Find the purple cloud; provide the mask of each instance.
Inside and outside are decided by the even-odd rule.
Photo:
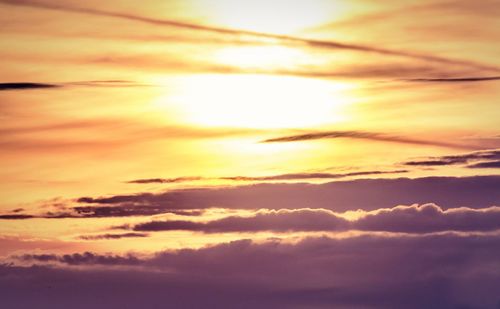
[[[131,228],[136,231],[161,231],[184,230],[207,233],[250,232],[268,231],[279,232],[302,231],[337,231],[358,230],[375,232],[379,231],[413,233],[426,233],[448,231],[491,231],[500,230],[500,207],[493,207],[481,209],[459,208],[444,210],[432,203],[419,206],[403,206],[367,212],[359,219],[352,221],[347,220],[329,210],[311,209],[269,211],[261,211],[253,216],[245,217],[233,216],[206,222],[182,221],[178,220],[166,221],[154,221],[137,224]]]
[[[108,259],[103,263],[91,253],[68,259],[50,255],[39,257],[39,263],[56,260],[71,267],[48,267],[42,266],[20,267],[9,265],[0,265],[0,295],[3,305],[8,308],[150,308],[378,308],[496,308],[500,303],[498,261],[500,254],[500,238],[496,236],[462,236],[448,234],[440,235],[409,237],[398,236],[390,237],[367,236],[339,239],[322,237],[305,239],[297,243],[274,240],[260,243],[244,240],[198,249],[161,252],[125,269],[107,266]],[[107,268],[94,268],[89,265],[103,265]]]

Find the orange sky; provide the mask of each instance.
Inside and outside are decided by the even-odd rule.
[[[7,214],[18,208],[34,215],[64,205],[77,205],[76,198],[104,196],[210,186],[233,186],[262,182],[300,182],[321,183],[339,179],[495,175],[497,168],[468,168],[478,161],[436,166],[406,163],[434,159],[444,156],[477,153],[499,148],[500,44],[498,6],[459,0],[453,7],[431,1],[277,1],[154,1],[27,1],[0,1],[2,31],[0,42],[1,89],[0,94],[0,212]],[[87,248],[76,240],[81,233],[96,233],[123,221],[115,217],[92,221],[85,219],[45,219],[1,222],[0,235],[41,239]],[[117,250],[137,250],[209,243],[216,237],[239,238],[233,235],[187,236],[182,233],[165,244],[166,233],[140,241],[115,241]],[[292,136],[291,141],[263,142]],[[147,179],[164,179],[159,181],[127,182]],[[143,220],[132,216],[130,222]],[[294,136],[307,136],[294,141]]]

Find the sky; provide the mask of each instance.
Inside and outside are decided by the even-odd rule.
[[[377,1],[365,0],[187,0],[149,1],[0,0],[0,298],[10,308],[500,308],[500,251],[500,0]]]

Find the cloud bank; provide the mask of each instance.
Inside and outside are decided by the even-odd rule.
[[[4,306],[11,308],[124,308],[128,307],[169,308],[357,308],[496,308],[500,302],[497,288],[500,284],[500,274],[497,267],[500,254],[500,238],[496,236],[462,236],[448,234],[441,235],[410,237],[399,236],[395,237],[368,236],[339,239],[323,237],[305,239],[297,243],[272,240],[261,243],[243,240],[203,248],[160,252],[149,258],[134,258],[126,256],[102,256],[91,253],[68,255],[25,256],[18,262],[40,264],[24,267],[3,264],[0,268],[0,294]],[[47,262],[64,265],[68,267],[41,266]]]

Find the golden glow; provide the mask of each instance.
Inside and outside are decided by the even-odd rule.
[[[344,120],[347,116],[344,112],[344,107],[352,100],[347,94],[347,90],[353,87],[350,84],[286,76],[258,75],[199,75],[182,78],[173,93],[169,88],[168,94],[156,100],[153,105],[168,110],[176,109],[180,117],[194,125],[218,127],[272,128],[309,127],[335,123]]]
[[[219,63],[247,69],[271,70],[276,69],[291,69],[295,66],[306,63],[311,61],[306,53],[298,49],[280,46],[256,46],[252,47],[231,47],[225,48],[217,52],[214,59]]]
[[[261,32],[278,33],[291,33],[326,22],[334,15],[342,14],[345,4],[342,4],[337,1],[317,0],[306,1],[302,0],[275,0],[271,1],[263,0],[242,1],[230,0],[207,0],[197,4],[206,9],[210,14],[215,22],[223,24],[225,26],[234,28]]]

